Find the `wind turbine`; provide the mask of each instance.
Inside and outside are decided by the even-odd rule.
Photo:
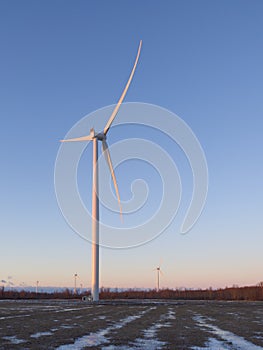
[[[114,185],[116,194],[120,209],[120,216],[122,212],[118,187],[107,143],[106,140],[107,134],[118,112],[127,92],[135,72],[141,51],[142,41],[140,41],[135,62],[125,87],[107,123],[104,128],[104,130],[98,133],[92,128],[89,135],[83,137],[61,140],[61,142],[78,142],[93,141],[93,172],[92,195],[92,287],[92,297],[93,301],[99,301],[99,210],[98,187],[98,171],[97,167],[98,153],[98,141],[102,141],[102,151],[104,155],[110,171]]]
[[[160,286],[160,274],[162,274],[162,271],[160,266],[161,265],[157,266],[157,268],[153,270],[157,272],[157,292],[159,292]]]
[[[38,290],[39,282],[37,279],[36,284],[36,294],[38,294]]]
[[[76,280],[78,276],[78,275],[76,272],[74,275],[74,294],[76,295],[77,292],[76,287]]]

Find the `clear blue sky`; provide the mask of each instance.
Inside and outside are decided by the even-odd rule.
[[[0,0],[0,73],[1,159],[0,186],[1,237],[0,280],[11,276],[15,284],[33,285],[37,279],[41,285],[73,286],[73,274],[77,271],[84,286],[90,286],[91,258],[91,246],[72,232],[64,220],[57,205],[53,182],[54,166],[60,140],[75,123],[88,113],[117,101],[131,67],[139,40],[144,40],[140,62],[126,100],[152,103],[167,108],[181,117],[192,129],[198,138],[206,154],[210,179],[208,197],[204,212],[190,233],[184,236],[179,233],[180,221],[176,220],[165,233],[151,243],[135,249],[121,250],[101,249],[101,285],[113,287],[155,287],[155,276],[153,270],[161,260],[164,273],[162,287],[200,287],[253,284],[263,280],[262,182],[263,174],[262,156],[263,78],[263,4],[261,0],[236,0],[134,1]]]

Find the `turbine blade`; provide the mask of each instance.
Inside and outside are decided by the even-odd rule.
[[[93,139],[94,138],[90,135],[86,136],[85,136],[77,138],[68,139],[60,140],[60,142],[70,142],[85,141],[89,141]]]
[[[106,135],[112,123],[118,112],[122,102],[125,97],[126,94],[132,80],[139,58],[142,44],[142,40],[141,39],[139,46],[137,54],[134,65],[129,78],[125,87],[119,100],[110,117],[104,129],[104,134]]]
[[[110,155],[107,143],[105,139],[102,141],[102,145],[103,153],[108,164],[110,170],[114,185],[116,194],[118,200],[120,211],[120,215],[122,219],[122,210],[120,198],[118,187],[114,171]]]

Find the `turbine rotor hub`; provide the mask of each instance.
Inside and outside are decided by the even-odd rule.
[[[106,139],[106,135],[102,132],[101,132],[97,134],[96,137],[99,141],[107,140]]]

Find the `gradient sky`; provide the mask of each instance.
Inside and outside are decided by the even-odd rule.
[[[0,184],[1,239],[0,278],[17,284],[34,285],[37,279],[42,286],[72,286],[74,273],[78,273],[84,286],[91,286],[91,245],[75,234],[65,221],[57,205],[54,187],[54,166],[61,139],[76,122],[96,109],[116,103],[129,73],[140,39],[144,41],[139,65],[125,101],[147,102],[167,108],[182,118],[193,130],[205,151],[209,172],[209,191],[205,208],[195,227],[186,235],[179,234],[180,215],[164,233],[152,242],[138,248],[122,250],[101,249],[101,285],[111,287],[155,287],[155,274],[152,270],[162,261],[163,274],[161,287],[218,287],[255,284],[263,280],[262,182],[263,174],[262,156],[263,78],[263,2],[259,0],[217,0],[151,1],[27,0],[0,0],[0,71],[1,161]],[[115,133],[113,141],[119,140]]]

